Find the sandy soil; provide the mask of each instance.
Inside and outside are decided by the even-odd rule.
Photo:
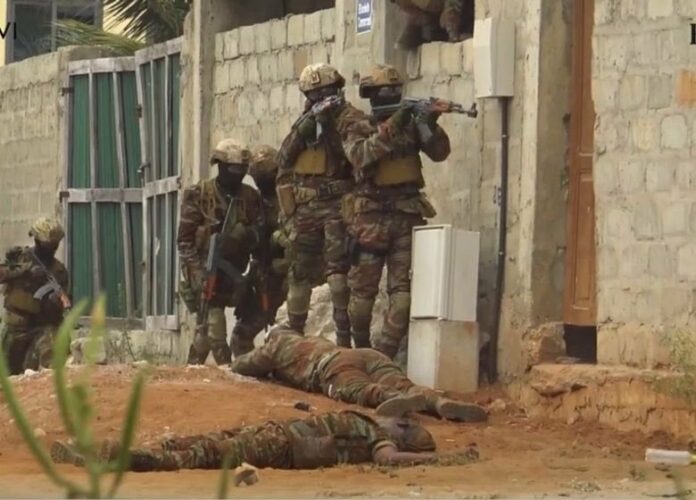
[[[521,498],[562,497],[646,498],[674,494],[674,489],[665,472],[641,461],[646,446],[685,449],[686,445],[663,435],[621,434],[594,424],[579,422],[572,424],[530,419],[507,400],[504,409],[499,398],[505,398],[499,389],[489,389],[468,398],[484,404],[493,403],[491,420],[485,424],[454,424],[425,416],[419,417],[436,437],[439,450],[444,452],[475,444],[481,454],[478,462],[465,465],[387,469],[370,466],[346,466],[316,471],[261,470],[259,484],[230,489],[230,497],[312,497],[389,496],[403,498],[453,497],[466,498]],[[239,377],[215,368],[160,367],[153,371],[146,388],[137,437],[138,445],[153,443],[170,433],[185,435],[257,422],[269,418],[282,419],[306,414],[292,406],[299,400],[310,403],[314,412],[346,408],[350,406],[269,383]],[[3,401],[0,405],[0,497],[54,497],[61,494],[41,473],[12,423],[6,406]],[[129,474],[120,493],[122,497],[195,498],[214,497],[219,474],[215,471],[183,471],[171,473]],[[99,437],[118,437],[134,367],[128,366],[98,367],[92,378],[97,411],[95,428]],[[14,377],[14,385],[33,426],[45,432],[45,443],[65,437],[57,410],[50,371],[34,375]],[[84,477],[80,469],[62,465],[59,470],[78,480]],[[696,480],[696,471],[690,468],[679,471],[689,481]]]

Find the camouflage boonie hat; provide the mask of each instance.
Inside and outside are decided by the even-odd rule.
[[[390,65],[377,65],[372,68],[369,75],[361,78],[359,86],[359,96],[365,98],[367,89],[386,86],[401,86],[404,84],[404,80],[396,68]]]
[[[64,230],[60,222],[55,219],[41,217],[33,222],[28,235],[41,242],[58,245],[65,235]]]
[[[211,155],[211,164],[218,162],[233,164],[248,164],[251,157],[250,151],[244,146],[232,139],[224,139],[217,144]]]
[[[345,83],[344,77],[333,67],[324,63],[315,63],[307,66],[303,69],[299,78],[299,89],[304,93],[316,89],[332,85],[336,85],[343,87]]]
[[[276,160],[277,151],[269,145],[260,145],[252,151],[248,174],[255,179],[260,178],[271,178],[275,179],[278,167]]]

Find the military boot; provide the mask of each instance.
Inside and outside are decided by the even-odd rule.
[[[361,332],[353,331],[352,334],[353,340],[356,348],[371,348],[370,337],[370,332]]]
[[[333,313],[333,317],[336,328],[336,343],[338,347],[351,348],[351,340],[350,323],[348,313],[346,309],[342,309],[334,308]]]
[[[254,349],[254,343],[252,334],[250,330],[246,325],[236,324],[232,332],[231,345],[231,351],[235,358],[251,351]]]
[[[486,422],[488,417],[486,410],[479,405],[458,401],[451,399],[442,397],[438,397],[433,402],[429,402],[428,409],[432,411],[442,418],[453,421],[468,422]]]
[[[415,413],[423,411],[427,409],[427,401],[425,396],[421,394],[401,394],[399,393],[391,397],[379,405],[376,409],[376,414],[385,417],[402,417],[409,413]]]
[[[288,319],[287,328],[294,330],[300,334],[304,336],[304,330],[308,314],[309,313],[300,314],[296,314],[288,313]]]

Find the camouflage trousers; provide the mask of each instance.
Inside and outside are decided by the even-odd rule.
[[[420,215],[394,211],[377,211],[357,214],[348,230],[356,243],[352,258],[352,265],[348,277],[348,284],[351,291],[348,310],[354,338],[357,344],[361,339],[369,339],[373,307],[378,291],[383,268],[387,264],[387,291],[389,299],[382,332],[376,335],[372,343],[374,348],[393,358],[396,354],[403,336],[407,336],[410,307],[410,277],[412,242],[412,227],[426,223]]]
[[[288,281],[286,276],[279,275],[271,272],[266,275],[267,304],[268,310],[264,311],[263,299],[258,291],[259,283],[255,284],[255,291],[247,296],[240,306],[235,309],[235,314],[238,320],[232,332],[231,350],[235,357],[251,351],[254,347],[254,339],[260,331],[269,325],[275,324],[276,313],[285,301],[288,291]]]
[[[320,374],[320,385],[324,394],[331,398],[349,403],[358,404],[366,407],[375,408],[383,402],[397,395],[419,393],[425,396],[430,407],[434,407],[439,395],[433,390],[420,386],[415,385],[387,356],[373,349],[354,349],[352,350],[342,350],[330,360]]]
[[[282,426],[274,422],[269,422],[256,426],[251,426],[202,435],[169,439],[162,442],[160,448],[150,449],[136,449],[131,451],[131,469],[138,472],[186,469],[220,469],[226,455],[230,456],[230,467],[234,468],[245,462],[260,468],[269,467],[283,469],[292,468],[292,456],[289,440]]]
[[[298,318],[298,325],[290,325],[304,328],[304,321],[309,309],[312,288],[327,280],[334,308],[343,311],[344,317],[347,308],[349,293],[346,277],[349,267],[349,263],[346,250],[346,231],[340,209],[340,197],[327,200],[314,200],[298,206],[293,218],[289,252],[290,266],[288,277],[288,285],[287,306],[290,319]],[[337,330],[342,331],[349,327],[345,324],[336,323]]]
[[[0,333],[3,354],[8,363],[8,367],[11,375],[21,374],[27,369],[38,370],[39,367],[50,367],[53,355],[53,346],[58,327],[53,325],[32,326],[8,324],[3,322]]]

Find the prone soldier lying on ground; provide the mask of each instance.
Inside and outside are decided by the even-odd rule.
[[[220,469],[225,457],[229,453],[231,469],[246,462],[258,468],[301,469],[313,469],[346,463],[353,464],[371,462],[383,465],[423,463],[437,459],[433,437],[423,426],[414,420],[389,418],[375,420],[364,414],[353,411],[327,413],[306,418],[279,422],[270,420],[260,425],[237,428],[201,435],[168,439],[161,442],[159,448],[131,450],[130,470],[138,472],[186,469]],[[84,460],[69,443],[55,441],[50,449],[53,462],[84,466]],[[118,443],[114,441],[103,441],[99,458],[105,461],[115,460],[119,452]]]
[[[473,422],[485,421],[488,415],[482,407],[446,398],[435,391],[415,384],[405,376],[398,366],[382,353],[368,348],[349,349],[340,347],[321,337],[301,337],[292,330],[282,327],[276,327],[270,331],[265,344],[234,360],[231,365],[232,371],[245,376],[264,377],[271,375],[280,382],[309,392],[322,393],[330,398],[377,409],[379,415],[397,417],[409,412],[428,412],[450,420]]]

